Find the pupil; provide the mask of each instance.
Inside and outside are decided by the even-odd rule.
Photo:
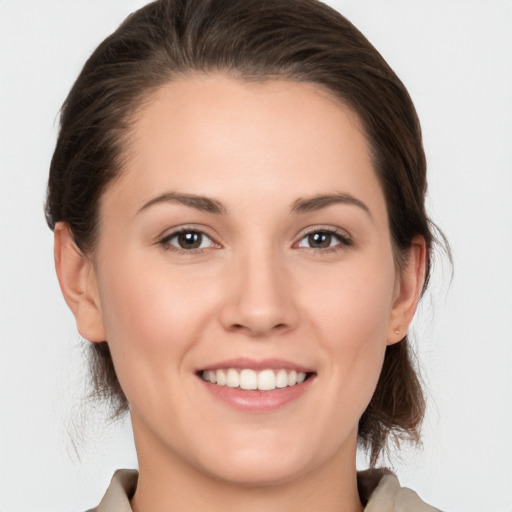
[[[178,240],[180,247],[187,249],[192,249],[199,248],[201,244],[202,240],[202,234],[195,232],[183,232],[178,235]]]
[[[331,242],[331,234],[324,232],[318,232],[309,235],[308,240],[311,247],[320,248],[326,248],[330,246]]]

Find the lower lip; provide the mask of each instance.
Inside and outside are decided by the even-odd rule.
[[[217,398],[227,403],[234,408],[244,411],[253,412],[270,412],[285,406],[301,397],[309,388],[315,376],[311,376],[301,384],[268,391],[252,390],[243,390],[239,388],[233,388],[226,386],[221,386],[205,381],[199,377],[205,388]]]

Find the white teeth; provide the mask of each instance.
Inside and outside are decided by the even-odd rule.
[[[253,390],[258,388],[258,378],[256,372],[250,369],[245,369],[240,372],[240,385],[239,383],[241,389],[249,390]]]
[[[288,375],[286,371],[287,370],[282,369],[277,372],[276,377],[276,384],[275,384],[277,388],[283,388],[288,386]]]
[[[227,386],[233,388],[239,388],[245,390],[255,390],[266,391],[293,386],[303,383],[306,378],[306,373],[283,369],[276,370],[266,369],[258,372],[251,369],[245,369],[239,370],[232,368],[227,369],[209,370],[202,373],[203,380],[221,386]]]
[[[258,381],[257,382],[257,386],[259,390],[272,390],[276,388],[276,376],[272,370],[264,370],[259,373],[257,377]]]
[[[222,370],[218,370],[215,372],[216,376],[216,384],[223,386],[226,385],[226,375],[224,371]]]
[[[239,375],[236,369],[228,369],[226,376],[226,386],[234,388],[239,387],[240,383]]]

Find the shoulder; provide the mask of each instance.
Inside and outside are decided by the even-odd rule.
[[[390,470],[373,468],[358,473],[358,487],[362,502],[365,506],[364,512],[441,512],[440,510],[427,504],[412,490],[401,486],[396,476]],[[86,512],[133,512],[129,502],[136,489],[138,477],[138,471],[123,469],[115,472],[107,491],[99,505],[95,508],[89,510]]]
[[[85,512],[133,512],[130,504],[130,500],[134,493],[137,485],[138,477],[138,473],[136,470],[122,469],[115,472],[113,476],[110,484],[104,496],[99,505],[95,508],[91,509]]]
[[[361,499],[365,507],[364,512],[441,512],[440,510],[422,501],[418,494],[408,488],[401,486],[396,476],[390,471],[386,469],[374,469],[358,472],[358,485]]]

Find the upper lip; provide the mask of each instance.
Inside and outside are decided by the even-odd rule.
[[[233,368],[236,369],[251,369],[256,371],[269,369],[280,370],[278,369],[294,370],[298,372],[313,373],[313,369],[307,367],[288,360],[276,358],[254,359],[246,357],[234,358],[221,361],[199,368],[198,371],[211,371],[221,369]]]

